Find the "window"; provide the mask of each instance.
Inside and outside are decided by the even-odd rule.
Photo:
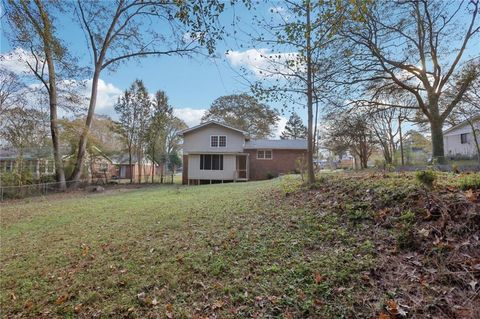
[[[219,136],[219,147],[226,147],[226,136]]]
[[[200,156],[200,169],[203,170],[223,170],[223,155],[217,155],[203,154],[201,155]]]
[[[211,147],[218,147],[218,136],[211,136]]]
[[[211,147],[226,147],[227,139],[227,137],[225,136],[212,135],[210,138],[211,138]]]
[[[461,144],[465,144],[467,143],[467,139],[468,133],[463,133],[465,134],[460,134],[461,142]]]
[[[272,150],[258,150],[257,153],[257,159],[272,159]]]

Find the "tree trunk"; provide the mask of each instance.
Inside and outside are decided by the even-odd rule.
[[[307,9],[306,20],[306,44],[307,48],[306,53],[307,75],[307,93],[308,127],[308,135],[307,166],[308,184],[312,185],[315,181],[313,162],[313,153],[314,149],[313,142],[313,93],[312,72],[311,49],[311,36],[310,5],[310,1],[308,0],[306,2]]]
[[[480,144],[478,138],[476,129],[473,122],[469,118],[467,121],[470,126],[472,130],[472,136],[476,147],[477,153],[477,158],[480,165]]]
[[[130,184],[134,183],[133,182],[133,174],[134,172],[132,168],[132,150],[130,146],[129,149],[129,162],[130,178]]]
[[[399,139],[400,145],[401,161],[401,165],[403,166],[405,165],[404,156],[403,139],[402,133],[402,129],[401,124],[402,126],[402,120],[400,116],[399,116],[398,120],[399,130]]]
[[[50,83],[50,92],[49,96],[50,100],[50,129],[52,141],[53,151],[55,166],[55,170],[56,180],[59,184],[60,191],[63,191],[67,189],[65,175],[62,158],[60,151],[59,133],[57,121],[58,121],[57,112],[57,98],[56,83],[52,87],[52,83]],[[52,76],[51,72],[49,75],[50,79]]]
[[[73,186],[74,188],[80,179],[86,148],[87,143],[87,139],[93,118],[96,104],[98,88],[98,83],[100,75],[100,67],[96,67],[92,81],[92,89],[89,103],[89,107],[85,124],[81,134],[78,146],[78,150],[77,157],[74,169],[71,176],[71,180],[74,181]]]
[[[444,154],[443,133],[442,129],[443,125],[443,120],[442,122],[440,118],[430,120],[431,129],[432,149],[432,159],[436,161],[437,163],[442,164],[446,162]]]
[[[152,167],[151,171],[152,176],[151,178],[152,184],[154,183],[155,167],[155,149],[153,145],[152,147]]]
[[[48,71],[49,93],[50,123],[50,127],[54,157],[56,181],[60,184],[59,187],[62,192],[66,189],[66,183],[62,157],[60,151],[59,132],[58,128],[57,101],[58,95],[56,83],[56,73],[51,46],[52,45],[50,36],[52,32],[52,29],[47,15],[44,10],[42,3],[37,1],[36,3],[41,15],[45,29],[42,36]]]

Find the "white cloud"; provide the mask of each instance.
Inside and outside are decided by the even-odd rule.
[[[283,130],[284,130],[285,126],[288,121],[288,118],[281,116],[280,117],[280,121],[279,119],[278,125],[274,133],[274,138],[279,139]]]
[[[17,48],[12,51],[5,53],[0,54],[0,67],[9,71],[17,74],[21,74],[29,72],[30,70],[27,64],[27,60],[31,65],[35,65],[35,60],[34,56],[30,53],[26,51],[21,48]]]
[[[250,49],[242,52],[240,51],[230,51],[226,52],[226,56],[231,65],[235,67],[242,67],[247,69],[254,73],[255,76],[263,78],[274,77],[278,77],[280,74],[285,75],[293,74],[297,72],[301,72],[303,68],[297,52],[284,52],[276,53],[266,48],[259,49]]]
[[[110,115],[114,112],[114,108],[113,110],[114,105],[117,101],[118,97],[122,94],[122,90],[111,83],[108,83],[101,79],[99,79],[98,86],[98,92],[96,106],[96,112]],[[85,95],[89,100],[91,91],[92,80],[86,80]]]
[[[174,108],[173,113],[174,111],[174,115],[181,119],[190,127],[200,124],[201,119],[204,114],[206,110],[206,109],[183,108]]]

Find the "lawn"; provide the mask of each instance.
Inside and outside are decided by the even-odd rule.
[[[403,228],[416,222],[424,228],[423,234],[431,229],[412,206],[410,215],[405,213],[409,209],[389,212],[383,207],[372,206],[375,201],[364,196],[372,189],[376,189],[385,206],[397,208],[396,202],[404,204],[412,193],[420,191],[411,176],[393,174],[384,178],[365,176],[323,176],[315,189],[303,189],[297,178],[287,177],[270,181],[188,187],[165,185],[136,190],[55,198],[39,198],[1,205],[1,287],[0,300],[3,317],[166,318],[334,318],[373,317],[392,314],[393,308],[420,314],[426,309],[438,314],[445,312],[436,298],[443,293],[428,290],[438,288],[429,276],[421,277],[429,286],[407,287],[391,279],[398,270],[389,258],[407,258],[414,263],[418,261],[416,248],[433,249],[409,237],[410,233]],[[471,284],[480,277],[475,262],[462,260],[471,278],[457,277],[455,282],[443,278],[441,289],[452,288],[466,291],[443,294],[444,298],[466,298],[459,307],[465,318],[475,318],[479,308],[477,284]],[[469,213],[476,210],[459,189],[455,178],[442,178],[438,187],[452,189]],[[470,242],[460,248],[472,258],[478,258],[478,225],[464,235]],[[419,287],[423,294],[415,306],[407,296]],[[398,273],[398,277],[410,283],[413,279]],[[387,222],[403,226],[383,227]],[[443,299],[445,309],[453,306]],[[430,222],[435,226],[441,219]],[[429,269],[435,266],[421,264]],[[440,254],[449,254],[443,249]]]

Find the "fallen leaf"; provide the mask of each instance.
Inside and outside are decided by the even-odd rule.
[[[475,291],[475,288],[478,282],[473,280],[469,282],[469,284],[473,291]]]
[[[389,313],[394,316],[399,315],[398,307],[397,303],[393,300],[388,300],[387,303],[387,307],[386,307]]]
[[[25,310],[30,310],[33,306],[33,302],[31,300],[27,300],[24,306]]]
[[[379,319],[391,319],[390,315],[387,314],[383,312],[381,314],[380,312]]]
[[[82,250],[82,256],[87,256],[89,252],[89,248],[86,244],[82,244],[81,246]]]
[[[223,307],[224,303],[223,301],[219,300],[218,300],[214,302],[212,306],[212,308],[213,310],[218,309]]]
[[[172,319],[173,317],[173,305],[171,304],[167,304],[165,308],[166,308],[166,310],[165,314],[168,319]]]
[[[473,203],[475,203],[477,201],[477,197],[475,193],[474,193],[472,189],[470,189],[465,192],[465,197],[466,195],[467,200]]]
[[[18,300],[17,299],[16,295],[12,292],[11,295],[11,299],[14,301]]]
[[[64,303],[66,300],[67,302],[68,296],[69,295],[65,294],[60,296],[56,299],[55,304],[59,305]]]
[[[83,306],[83,304],[81,303],[76,305],[75,304],[74,311],[75,313],[79,313],[81,310]]]
[[[314,280],[316,284],[318,284],[322,282],[323,278],[323,276],[319,273],[317,271],[314,275]]]

